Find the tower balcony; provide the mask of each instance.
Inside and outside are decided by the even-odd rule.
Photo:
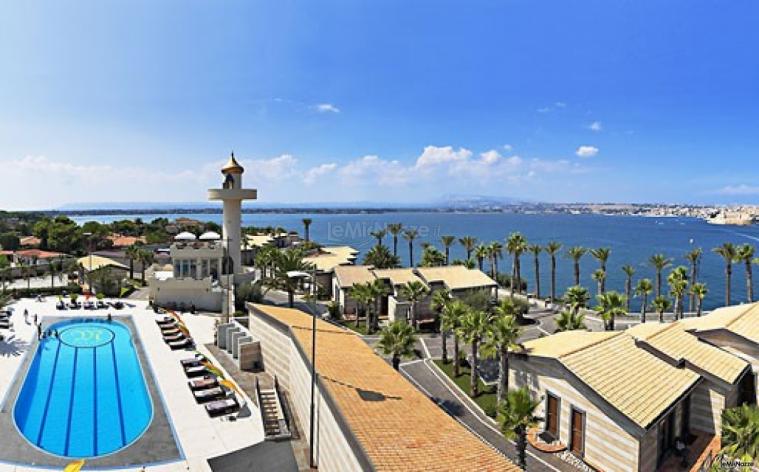
[[[208,189],[208,200],[253,200],[257,199],[257,189],[236,189],[232,188],[226,189]]]

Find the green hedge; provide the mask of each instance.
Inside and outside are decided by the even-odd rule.
[[[74,284],[61,287],[41,287],[28,289],[24,288],[19,289],[15,288],[6,290],[6,293],[10,293],[15,298],[35,297],[39,295],[48,296],[61,295],[65,290],[68,294],[75,293],[79,294],[83,292],[79,285]]]

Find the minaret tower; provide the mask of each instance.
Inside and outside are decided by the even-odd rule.
[[[212,189],[208,191],[209,200],[223,200],[223,243],[228,255],[232,262],[232,268],[227,273],[236,274],[241,273],[241,205],[243,200],[253,200],[257,198],[257,190],[242,188],[242,176],[244,169],[236,160],[233,152],[228,162],[222,167],[221,172],[224,176],[222,188],[218,189]]]

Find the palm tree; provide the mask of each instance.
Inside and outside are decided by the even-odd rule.
[[[598,248],[590,250],[591,255],[599,262],[599,268],[606,273],[606,268],[607,262],[611,252],[610,248],[600,247],[602,248]],[[605,292],[605,281],[606,277],[599,280],[600,286],[600,293]]]
[[[367,334],[374,334],[379,328],[379,319],[381,308],[382,297],[388,293],[388,289],[383,280],[375,279],[373,281],[367,282],[369,295],[371,295],[371,299],[373,304],[373,307],[371,319],[367,320]]]
[[[410,322],[416,330],[418,322],[416,314],[418,303],[428,295],[430,289],[420,281],[416,280],[408,282],[404,285],[400,286],[400,293],[403,298],[410,302]]]
[[[615,291],[610,291],[598,295],[597,299],[599,303],[595,309],[604,321],[605,330],[610,331],[615,331],[615,320],[617,316],[623,316],[627,314],[625,307],[626,303],[625,296]]]
[[[471,355],[472,357],[470,375],[471,375],[470,384],[470,395],[475,398],[478,394],[479,364],[478,351],[482,340],[488,333],[490,319],[485,311],[470,309],[461,321],[461,325],[459,328],[459,334],[464,341],[470,344]]]
[[[569,257],[573,260],[574,268],[574,275],[575,285],[580,285],[580,262],[583,256],[587,253],[587,249],[583,247],[579,246],[575,246],[569,248],[567,252]]]
[[[671,308],[671,303],[669,299],[665,297],[660,295],[654,299],[652,304],[654,308],[658,314],[660,323],[664,323],[664,313]]]
[[[705,283],[696,283],[692,284],[690,292],[696,300],[696,316],[699,317],[702,315],[702,306],[703,300],[707,294],[708,290]]]
[[[753,301],[753,280],[752,265],[755,253],[755,249],[753,245],[749,244],[745,244],[737,247],[737,261],[742,261],[745,266],[746,286],[747,302],[750,303]]]
[[[383,354],[391,357],[392,366],[398,372],[401,358],[409,358],[414,356],[414,346],[416,342],[415,330],[403,320],[397,320],[384,327],[381,332],[378,347]]]
[[[138,259],[140,263],[142,271],[141,272],[141,281],[144,286],[145,283],[145,277],[146,269],[149,265],[153,263],[154,259],[154,255],[152,251],[144,249],[140,249],[138,253]]]
[[[551,302],[554,303],[556,296],[556,256],[559,252],[562,246],[561,243],[554,241],[550,241],[546,246],[545,250],[547,254],[549,254],[551,261]]]
[[[263,280],[268,289],[273,288],[284,291],[288,294],[288,307],[294,307],[294,295],[300,285],[300,280],[289,275],[292,272],[309,272],[313,270],[313,264],[303,261],[304,255],[303,250],[295,247],[285,250],[278,250],[272,253],[272,260],[273,270],[269,277]]]
[[[442,288],[433,291],[430,306],[432,310],[437,316],[440,321],[440,329],[442,348],[442,361],[447,364],[447,338],[448,334],[447,330],[443,328],[442,314],[447,305],[451,302],[452,298],[449,290]]]
[[[478,263],[478,267],[480,271],[484,271],[484,261],[488,256],[488,247],[482,244],[481,244],[476,247],[474,253]]]
[[[584,322],[585,314],[577,314],[572,311],[563,311],[555,317],[556,328],[556,332],[568,331],[573,330],[588,329]]]
[[[540,299],[541,297],[540,275],[539,258],[540,254],[544,248],[537,244],[529,244],[526,249],[533,254],[534,273],[535,279],[535,295],[536,299]]]
[[[393,255],[385,245],[376,245],[369,250],[364,257],[364,265],[372,265],[374,268],[379,269],[395,268],[400,266],[400,260],[397,256]]]
[[[431,244],[424,245],[424,247],[421,260],[419,265],[423,267],[437,267],[445,265],[445,257],[443,253]]]
[[[564,296],[564,302],[573,313],[578,314],[580,310],[587,307],[590,297],[588,290],[584,287],[577,285],[568,288]]]
[[[517,465],[524,470],[526,469],[526,459],[527,437],[528,430],[538,425],[542,418],[536,416],[535,411],[540,404],[542,400],[533,400],[527,387],[525,386],[519,389],[509,391],[505,400],[500,406],[498,412],[498,416],[501,420],[500,428],[503,434],[509,439],[515,440],[517,451]]]
[[[304,237],[306,242],[310,242],[310,226],[312,223],[312,219],[310,218],[303,218],[302,221],[304,228]]]
[[[413,254],[413,242],[418,236],[418,230],[414,228],[410,228],[403,231],[403,237],[408,241],[409,253],[409,267],[414,267]]]
[[[451,246],[455,243],[456,239],[455,236],[447,235],[442,235],[441,238],[441,242],[444,248],[445,258],[445,264],[450,266],[450,257],[449,255]]]
[[[468,308],[465,303],[460,300],[456,299],[445,305],[443,309],[441,319],[441,330],[452,333],[453,337],[454,359],[454,364],[453,369],[454,377],[460,376],[459,367],[459,331],[462,320],[468,312]],[[444,347],[444,356],[447,355]]]
[[[635,272],[635,268],[631,265],[625,265],[621,268],[625,275],[625,296],[627,300],[626,309],[630,312],[630,305],[632,294],[632,280]]]
[[[521,293],[522,284],[521,271],[521,256],[526,249],[528,244],[526,239],[520,232],[513,232],[508,236],[506,247],[508,253],[512,255],[513,259],[512,268],[511,293],[512,299],[515,292]]]
[[[497,391],[497,401],[499,404],[503,402],[508,391],[509,376],[508,351],[517,347],[517,340],[521,334],[521,330],[517,322],[516,309],[512,300],[506,297],[495,310],[495,317],[491,319],[488,331],[487,339],[483,344],[482,352],[489,357],[498,357],[499,363],[499,373]]]
[[[371,233],[369,234],[377,240],[377,244],[378,246],[382,246],[382,241],[387,234],[387,230],[385,228],[381,228],[376,230],[369,232]]]
[[[460,259],[454,259],[451,263],[451,265],[460,265],[465,267],[470,270],[475,268],[477,265],[475,261],[471,259],[464,260]]]
[[[472,252],[476,245],[477,239],[471,236],[465,236],[459,239],[459,243],[465,248],[467,256],[466,255],[467,260],[470,260],[472,256]]]
[[[729,306],[731,302],[731,288],[732,268],[732,264],[736,261],[738,253],[735,245],[729,242],[711,250],[722,257],[725,263],[725,275],[726,279],[725,290],[725,305]]]
[[[503,247],[501,243],[497,241],[493,241],[487,246],[488,250],[488,254],[490,258],[491,272],[491,276],[494,280],[497,278],[498,270],[498,260],[502,253]]]
[[[362,311],[366,317],[366,324],[369,325],[369,318],[368,309],[373,300],[373,295],[370,290],[368,285],[364,283],[359,284],[354,284],[350,289],[350,297],[354,299],[357,303],[355,325],[358,329],[361,315]]]
[[[605,285],[606,273],[603,269],[599,268],[594,271],[591,276],[593,280],[597,281],[597,295],[602,295],[605,291]]]
[[[388,232],[392,235],[393,241],[393,255],[397,257],[397,249],[398,237],[401,232],[403,228],[402,223],[392,223],[387,225]]]
[[[129,261],[129,278],[134,280],[134,262],[138,259],[140,250],[139,246],[135,245],[131,245],[125,250],[125,254]]]
[[[682,318],[684,297],[687,292],[688,281],[687,280],[687,269],[683,266],[677,266],[669,275],[667,280],[670,288],[670,294],[674,299],[674,306],[673,311],[675,320]]]
[[[736,407],[725,409],[722,414],[722,441],[723,447],[719,454],[727,457],[728,459],[744,461],[755,464],[759,454],[759,408],[755,405],[743,404]],[[747,466],[744,470],[753,469]]]
[[[689,252],[685,256],[688,261],[690,265],[690,278],[691,284],[697,283],[698,273],[699,266],[703,251],[700,247],[695,248]],[[689,311],[693,312],[695,303],[694,297],[692,294],[689,298]]]
[[[672,260],[666,257],[662,254],[653,254],[649,259],[649,263],[654,267],[656,274],[656,297],[660,297],[661,293],[662,279],[661,275],[663,270],[671,264]]]
[[[650,279],[645,278],[638,281],[635,290],[636,296],[642,296],[643,298],[641,305],[641,322],[646,323],[647,305],[649,296],[653,290],[653,285]]]

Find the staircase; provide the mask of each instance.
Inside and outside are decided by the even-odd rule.
[[[258,405],[261,412],[265,435],[265,440],[274,440],[290,438],[291,432],[288,423],[288,419],[282,407],[281,398],[279,393],[278,384],[275,377],[274,388],[268,389],[261,389],[257,378],[256,381],[256,390],[258,401]]]

